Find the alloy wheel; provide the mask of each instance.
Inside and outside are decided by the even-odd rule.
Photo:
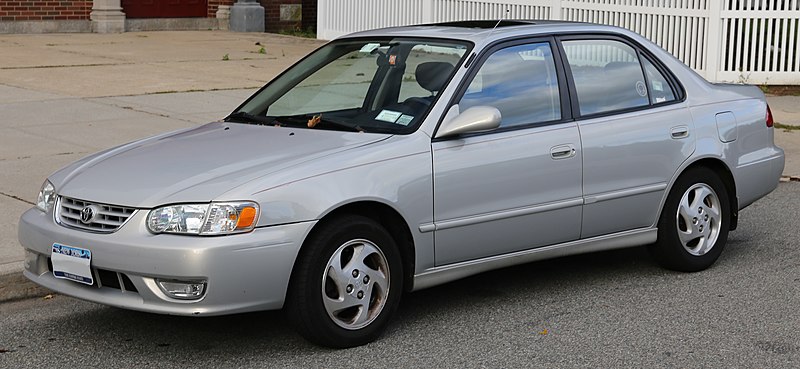
[[[679,240],[687,252],[695,256],[702,256],[709,252],[714,246],[718,238],[722,222],[722,213],[719,199],[715,191],[710,186],[703,183],[698,183],[688,188],[679,202],[676,219]]]
[[[328,315],[339,327],[350,330],[357,330],[370,324],[379,316],[385,305],[389,293],[390,277],[388,263],[386,258],[378,246],[368,240],[359,239],[349,241],[342,245],[333,253],[326,266],[323,275],[322,292],[323,304]]]

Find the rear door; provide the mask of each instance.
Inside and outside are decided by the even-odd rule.
[[[660,202],[673,175],[694,150],[695,141],[691,116],[684,102],[682,89],[664,67],[629,41],[611,36],[572,36],[560,38],[564,63],[571,89],[571,97],[583,147],[583,177],[584,205],[581,237],[585,238],[622,231],[651,226],[658,216]]]
[[[473,106],[492,106],[501,111],[502,119],[500,127],[494,131],[436,140],[432,143],[434,179],[435,254],[436,265],[441,265],[518,251],[578,239],[581,219],[581,156],[580,139],[576,123],[569,120],[569,111],[566,99],[564,73],[557,68],[554,39],[539,39],[514,42],[496,46],[477,61],[455,101],[461,112]]]

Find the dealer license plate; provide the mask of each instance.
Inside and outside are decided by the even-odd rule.
[[[53,268],[53,273],[56,278],[67,279],[82,283],[89,285],[93,285],[93,279],[90,267],[92,255],[90,250],[54,243],[52,246],[51,260]]]

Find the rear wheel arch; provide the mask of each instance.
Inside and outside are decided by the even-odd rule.
[[[658,219],[658,240],[647,247],[659,264],[668,269],[686,272],[695,272],[703,270],[713,265],[721,254],[725,246],[733,217],[733,206],[730,202],[731,195],[727,194],[729,184],[725,183],[723,174],[706,165],[691,165],[677,176],[668,194]]]
[[[714,172],[724,184],[729,199],[731,217],[729,230],[736,230],[738,222],[738,199],[736,189],[736,184],[732,172],[726,164],[721,160],[717,158],[709,158],[703,158],[693,162],[684,168],[673,180],[673,186],[678,179],[691,169],[699,167],[706,168]],[[671,192],[667,191],[664,199]]]

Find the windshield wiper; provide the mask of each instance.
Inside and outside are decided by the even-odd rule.
[[[330,116],[307,114],[309,115],[285,116],[264,116],[251,114],[243,111],[237,111],[222,119],[227,122],[232,121],[262,125],[270,125],[283,126],[288,124],[290,126],[301,125],[305,127],[308,126],[308,121],[312,119],[319,119],[320,123],[344,128],[350,131],[361,132],[366,131],[361,127],[337,118],[331,118]]]
[[[354,131],[363,133],[364,129],[357,125],[353,125],[345,121],[337,119],[332,119],[331,117],[320,114],[319,117],[322,123],[328,123],[336,126],[345,128]]]
[[[283,116],[275,117],[283,122],[288,122],[294,124],[302,124],[304,127],[313,128],[318,124],[309,125],[310,120],[319,119],[319,124],[328,125],[344,128],[350,131],[361,132],[366,131],[361,127],[350,123],[337,117],[332,118],[323,114],[315,115],[317,114],[304,114],[306,115]]]
[[[223,120],[227,122],[232,120],[244,123],[256,123],[262,125],[272,125],[277,121],[277,117],[270,117],[251,114],[243,111],[239,111],[231,114],[224,118]]]

